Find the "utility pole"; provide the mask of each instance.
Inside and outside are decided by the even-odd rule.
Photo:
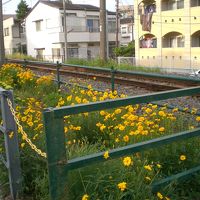
[[[106,20],[106,0],[100,0],[100,57],[101,59],[106,61],[107,59],[107,40],[106,36],[107,31]]]
[[[119,30],[119,0],[116,0],[116,47],[119,47],[119,36],[118,38],[119,34],[118,36]]]
[[[63,18],[64,26],[64,61],[67,61],[68,60],[67,45],[68,47],[67,42],[67,32],[66,17],[66,2],[67,1],[63,0],[63,7],[64,13],[63,11],[63,16],[64,20]]]
[[[3,11],[2,0],[0,0],[0,68],[5,61],[5,54],[4,43],[3,28]]]

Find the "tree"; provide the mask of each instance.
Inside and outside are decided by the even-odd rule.
[[[21,0],[17,7],[16,13],[17,15],[17,19],[21,21],[23,21],[26,15],[30,9],[27,4],[25,0]]]
[[[134,57],[135,55],[135,41],[133,41],[129,43],[128,46],[122,46],[114,49],[114,52],[117,57],[119,56],[130,57]]]

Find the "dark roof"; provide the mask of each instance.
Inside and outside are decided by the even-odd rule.
[[[4,14],[3,16],[3,20],[10,19],[8,18],[14,17],[12,18],[16,19],[16,15],[14,14]]]
[[[66,4],[66,9],[71,10],[85,10],[98,11],[99,9],[98,7],[90,5],[76,4]],[[63,9],[63,3],[58,1],[41,1],[41,3],[43,3],[49,6],[61,9]]]
[[[84,4],[66,4],[66,9],[69,10],[77,10],[92,11],[100,11],[100,8],[92,5]],[[63,3],[58,1],[40,1],[40,2],[49,6],[54,7],[59,9],[63,9]],[[112,14],[114,15],[117,13],[108,11],[108,14]]]
[[[123,18],[121,19],[120,20],[120,24],[124,24],[131,23],[133,22],[133,18]]]

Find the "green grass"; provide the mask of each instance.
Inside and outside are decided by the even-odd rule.
[[[120,64],[120,65],[114,60],[110,59],[107,61],[101,60],[100,58],[96,58],[96,59],[89,60],[83,59],[69,59],[66,63],[66,64],[70,64],[86,66],[98,67],[109,68],[114,67],[115,69],[124,70],[138,71],[145,72],[157,73],[161,73],[160,69],[158,68],[142,67],[136,66],[132,66],[128,64]]]
[[[15,53],[11,55],[6,55],[6,58],[10,59],[14,59],[25,60],[23,59],[28,60],[36,61],[37,59],[29,55],[22,54],[18,53]]]

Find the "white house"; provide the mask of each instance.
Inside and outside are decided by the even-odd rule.
[[[49,60],[57,60],[62,58],[64,54],[64,35],[63,28],[64,24],[63,9],[63,3],[58,1],[38,1],[27,16],[25,20],[26,21],[26,25],[27,47],[28,55]],[[66,4],[67,37],[68,55],[69,58],[85,58],[90,59],[99,56],[100,46],[100,32],[99,23],[100,8],[91,5],[73,4]],[[109,12],[108,10],[107,14],[108,34],[107,33],[108,44],[110,51],[115,45],[116,16],[114,12]]]
[[[26,53],[26,41],[25,34],[23,34],[23,29],[19,21],[19,20],[16,19],[16,15],[3,15],[3,25],[4,37],[5,53],[8,54],[12,54],[16,52],[19,52]]]

